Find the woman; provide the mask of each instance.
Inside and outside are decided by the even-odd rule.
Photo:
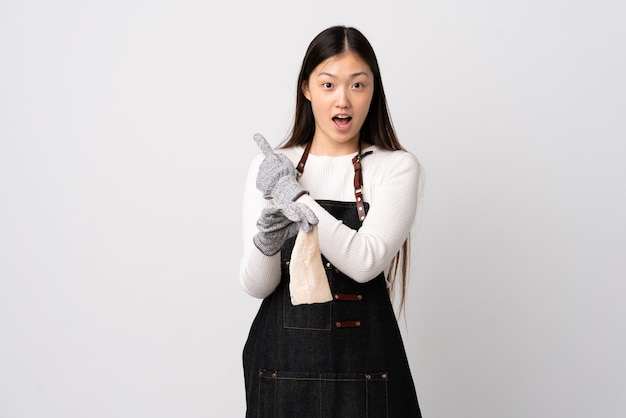
[[[298,79],[295,119],[291,135],[276,154],[269,152],[254,159],[250,167],[244,198],[244,254],[241,261],[240,281],[244,290],[263,301],[251,328],[243,355],[248,417],[421,417],[417,396],[389,294],[391,285],[400,282],[403,303],[407,266],[408,236],[416,214],[420,166],[415,157],[403,149],[396,136],[389,116],[377,59],[369,42],[358,29],[340,26],[325,29],[313,39],[306,52]],[[325,303],[292,305],[289,292],[289,261],[298,229],[310,230],[317,227],[323,264],[333,300]]]

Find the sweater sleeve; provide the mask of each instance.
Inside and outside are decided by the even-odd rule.
[[[382,164],[377,164],[368,180],[374,183],[370,186],[371,196],[365,196],[365,200],[370,202],[370,208],[360,229],[356,231],[348,227],[328,213],[311,196],[305,195],[298,200],[309,206],[316,214],[320,221],[318,227],[321,251],[335,267],[356,281],[361,283],[369,281],[388,268],[392,260],[409,234],[416,216],[420,170],[419,162],[412,154],[402,151],[393,151]]]
[[[253,244],[253,237],[258,232],[256,222],[263,208],[269,205],[271,201],[265,200],[260,192],[256,188],[256,177],[260,163],[263,159],[262,155],[258,155],[252,161],[249,167],[244,188],[242,215],[243,249],[243,253],[240,263],[240,283],[245,292],[254,297],[265,298],[273,292],[280,282],[280,252],[272,256],[266,256]]]

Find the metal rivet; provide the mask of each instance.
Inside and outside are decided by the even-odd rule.
[[[336,322],[336,327],[339,328],[342,326],[341,322]]]
[[[365,216],[361,216],[360,219],[362,222],[364,220]]]
[[[384,373],[380,376],[384,379],[387,379],[387,375],[388,374]]]
[[[340,297],[338,294],[335,294],[334,297],[337,301]]]
[[[276,372],[273,372],[271,376],[273,377],[271,378],[276,378],[277,377]]]
[[[359,196],[357,199],[357,201],[361,201],[362,200]]]
[[[371,378],[371,375],[369,374],[365,374],[365,378],[368,380],[372,379]]]
[[[360,321],[356,321],[355,325],[358,327],[362,324],[361,323]]]
[[[285,264],[286,265],[288,266],[290,263],[290,261],[286,261]]]
[[[329,268],[331,267],[331,263],[329,262],[327,262],[326,267]]]
[[[364,299],[363,298],[363,296],[361,295],[357,295],[357,299],[360,300]]]
[[[358,210],[361,211],[364,209],[361,207],[359,207]]]

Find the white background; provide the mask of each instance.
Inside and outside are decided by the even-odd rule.
[[[626,417],[626,256],[626,5],[618,0],[438,1],[238,1],[0,1],[0,418],[95,418],[242,417],[245,410],[241,350],[259,302],[243,293],[237,280],[241,246],[241,195],[247,163],[258,152],[251,136],[260,131],[277,146],[291,125],[297,73],[307,44],[319,31],[332,24],[348,24],[365,32],[377,52],[393,119],[403,144],[419,158],[425,169],[425,185],[415,239],[409,299],[401,325],[425,418]]]

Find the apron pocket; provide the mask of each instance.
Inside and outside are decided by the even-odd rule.
[[[283,295],[283,324],[284,328],[294,329],[309,330],[330,331],[331,327],[331,302],[310,304],[304,304],[296,306],[292,305],[288,285],[285,285]]]
[[[332,418],[388,418],[388,410],[387,373],[358,373],[342,374],[287,372],[281,372],[266,370],[259,370],[259,399],[260,417],[293,418],[321,417]]]

